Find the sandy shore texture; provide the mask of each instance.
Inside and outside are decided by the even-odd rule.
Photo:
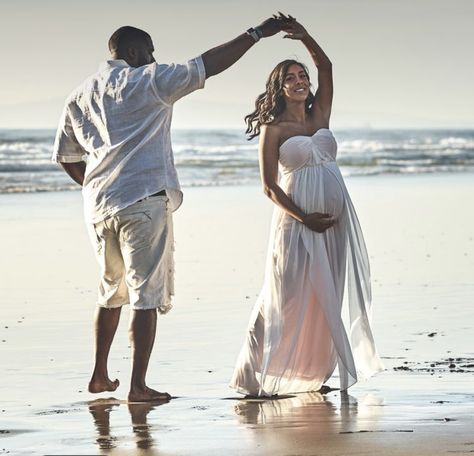
[[[171,314],[159,318],[158,334],[149,372],[149,384],[177,397],[165,405],[126,404],[130,364],[127,335],[128,309],[124,311],[110,358],[110,375],[123,381],[116,393],[94,396],[85,391],[92,364],[92,326],[98,271],[82,219],[80,192],[12,195],[0,195],[0,233],[2,242],[0,268],[0,346],[2,373],[0,377],[0,454],[39,455],[263,455],[441,455],[474,453],[474,349],[472,344],[474,288],[474,175],[470,174],[421,176],[385,176],[347,179],[347,183],[364,229],[372,264],[375,337],[387,370],[366,382],[362,380],[344,396],[336,390],[324,396],[314,393],[292,395],[273,400],[244,400],[226,386],[244,336],[249,316],[263,279],[263,270],[272,206],[258,187],[200,188],[185,189],[185,203],[176,215],[176,296]]]

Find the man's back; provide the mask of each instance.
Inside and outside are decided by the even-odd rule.
[[[58,132],[53,159],[57,161],[79,161],[87,153],[87,163],[83,186],[84,206],[86,221],[96,223],[145,197],[165,189],[169,195],[172,210],[180,205],[182,197],[172,154],[170,132],[173,103],[179,98],[204,85],[205,75],[201,57],[190,61],[185,65],[159,65],[155,63],[134,68],[122,60],[111,60],[102,65],[97,73],[91,76],[69,96]]]

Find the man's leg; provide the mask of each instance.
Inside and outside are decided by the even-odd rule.
[[[170,400],[171,396],[167,393],[158,392],[146,386],[146,374],[150,357],[154,343],[156,333],[157,317],[157,313],[156,309],[150,309],[148,310],[133,310],[129,331],[132,350],[132,372],[130,390],[128,400],[133,402],[156,401]]]
[[[89,392],[96,393],[107,391],[115,391],[119,385],[119,379],[113,381],[109,379],[108,374],[107,363],[111,345],[120,319],[121,307],[108,309],[102,307],[98,307],[96,312],[95,321],[95,365],[92,377],[89,383]]]
[[[110,350],[119,322],[121,310],[121,306],[129,302],[128,290],[125,281],[125,269],[113,217],[96,224],[88,224],[88,230],[90,239],[94,248],[101,272],[98,294],[97,306],[94,323],[95,335],[95,367],[89,385],[89,392],[96,393],[107,391],[115,391],[119,385],[119,380],[110,380],[108,374],[108,358]]]
[[[132,310],[129,332],[132,351],[132,373],[128,399],[132,402],[167,401],[172,397],[167,393],[162,393],[146,386],[146,374],[155,339],[157,322],[157,307],[162,313],[169,302],[172,293],[173,251],[172,220],[170,211],[167,204],[168,198],[162,195],[142,200],[119,212],[117,216],[119,220],[121,249],[126,272],[125,279],[129,293]]]

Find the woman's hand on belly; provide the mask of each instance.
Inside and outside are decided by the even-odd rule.
[[[317,212],[305,215],[302,220],[303,224],[311,230],[320,233],[324,232],[335,224],[336,219],[333,215]]]

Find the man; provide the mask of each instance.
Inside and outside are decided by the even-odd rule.
[[[171,213],[181,205],[182,197],[171,149],[170,128],[173,104],[179,99],[204,85],[205,79],[226,70],[261,38],[271,36],[282,30],[289,19],[281,15],[266,20],[260,25],[182,65],[164,65],[155,63],[153,42],[146,32],[129,26],[116,29],[109,41],[111,58],[68,97],[56,137],[53,158],[83,189],[85,219],[101,268],[98,304],[95,320],[95,365],[88,389],[93,393],[116,390],[120,381],[109,379],[107,362],[110,349],[119,321],[122,304],[131,304],[132,314],[129,330],[132,350],[132,373],[128,400],[133,401],[169,400],[171,396],[147,387],[145,379],[149,360],[156,334],[157,310],[164,314],[170,309],[173,290],[173,234]]]

